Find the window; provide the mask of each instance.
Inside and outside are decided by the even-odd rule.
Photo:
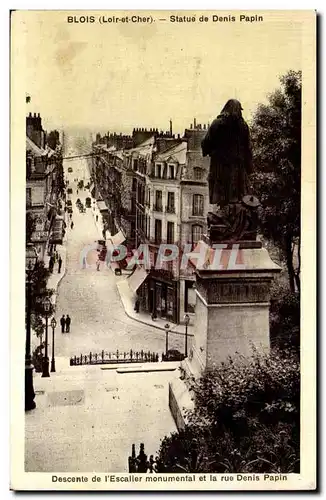
[[[156,192],[155,201],[155,205],[154,209],[157,211],[162,211],[162,191],[158,190]]]
[[[138,170],[138,159],[134,159],[133,162],[133,170],[136,171]]]
[[[160,244],[161,243],[162,235],[162,221],[159,219],[155,219],[155,242],[156,244]]]
[[[173,244],[174,242],[174,223],[169,221],[167,223],[167,243],[169,244]]]
[[[169,179],[174,179],[175,177],[175,170],[174,165],[169,165],[168,168],[169,175],[168,176]]]
[[[33,187],[32,196],[32,205],[35,206],[40,206],[44,205],[44,187],[39,186],[37,187]]]
[[[170,213],[175,213],[175,193],[173,192],[168,192],[167,207],[167,212]]]
[[[29,208],[31,207],[32,203],[32,199],[31,188],[26,188],[26,207]]]
[[[162,166],[161,164],[157,164],[156,167],[156,172],[155,174],[157,178],[161,178],[162,174]]]
[[[203,177],[203,169],[197,167],[195,168],[194,169],[194,179],[197,180],[201,180]]]
[[[200,240],[202,237],[203,231],[203,227],[200,225],[193,225],[192,228],[192,242],[193,244],[197,244]]]
[[[204,196],[199,194],[195,194],[194,196],[193,194],[193,215],[198,216],[203,216],[204,210]]]
[[[147,187],[146,196],[146,203],[149,207],[150,206],[151,194],[149,187],[148,189]]]

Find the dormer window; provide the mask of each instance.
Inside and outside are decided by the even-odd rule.
[[[162,165],[160,164],[156,164],[156,170],[155,175],[157,178],[161,178],[162,176]]]
[[[175,179],[175,166],[173,165],[168,165],[168,178],[171,179]]]

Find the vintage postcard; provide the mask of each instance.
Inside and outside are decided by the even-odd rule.
[[[11,11],[11,485],[12,490],[196,490],[314,490],[316,486],[316,310],[315,306],[316,184],[316,11],[36,11]]]

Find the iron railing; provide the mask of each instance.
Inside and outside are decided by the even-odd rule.
[[[70,366],[86,365],[107,364],[132,363],[156,362],[161,361],[158,353],[148,351],[146,352],[142,350],[140,351],[135,351],[131,350],[128,352],[122,352],[118,350],[114,352],[108,352],[103,350],[99,353],[90,353],[86,355],[74,356],[70,358]]]

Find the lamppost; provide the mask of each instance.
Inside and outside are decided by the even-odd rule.
[[[56,372],[55,366],[54,349],[54,332],[57,325],[57,323],[54,317],[53,317],[51,321],[52,333],[52,353],[51,368],[51,372]]]
[[[164,327],[166,331],[166,351],[165,353],[167,357],[168,349],[168,337],[170,326],[168,323],[164,325],[166,326]]]
[[[48,318],[51,307],[51,303],[48,297],[44,299],[44,308],[46,321],[45,342],[45,353],[42,362],[42,377],[50,377],[49,368],[48,347]]]
[[[33,384],[33,368],[31,357],[31,292],[32,274],[36,266],[37,260],[37,253],[35,247],[29,244],[26,249],[26,273],[27,277],[26,318],[26,335],[25,358],[25,411],[33,410],[37,405],[34,401],[35,395]]]
[[[185,357],[187,357],[188,341],[188,327],[190,320],[190,316],[187,314],[184,315],[185,331]]]

